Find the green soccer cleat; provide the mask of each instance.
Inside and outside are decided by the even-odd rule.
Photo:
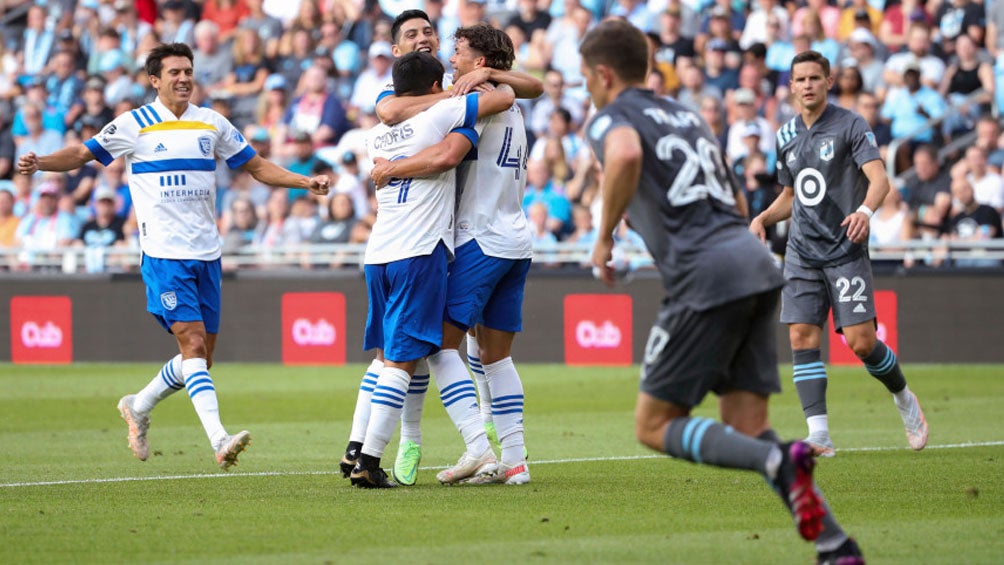
[[[487,437],[493,449],[497,453],[501,453],[501,446],[495,426],[494,422],[485,422],[484,426]]]
[[[411,486],[415,484],[417,480],[417,470],[422,458],[422,448],[420,444],[410,440],[406,440],[399,445],[397,456],[392,472],[393,479],[399,484],[403,486]]]

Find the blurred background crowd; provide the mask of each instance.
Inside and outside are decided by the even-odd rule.
[[[375,123],[374,100],[390,79],[392,16],[412,7],[427,11],[443,42],[439,55],[448,68],[455,28],[486,20],[506,31],[517,49],[516,69],[541,77],[546,92],[536,100],[520,100],[528,133],[526,210],[539,252],[591,244],[598,219],[599,168],[583,137],[591,106],[581,76],[577,42],[590,27],[604,17],[624,17],[648,34],[653,49],[648,87],[696,109],[710,124],[747,195],[754,216],[776,196],[775,133],[796,114],[787,90],[789,61],[796,53],[813,48],[829,58],[835,79],[830,102],[860,112],[871,125],[896,186],[872,220],[872,244],[887,247],[912,240],[963,241],[1001,238],[1004,203],[1004,141],[997,115],[998,98],[1004,98],[1004,0],[601,0],[6,0],[0,4],[0,253],[4,269],[28,269],[47,253],[82,247],[83,264],[61,265],[65,270],[117,268],[103,258],[109,248],[138,249],[127,174],[121,159],[103,168],[97,162],[65,174],[15,175],[16,159],[28,151],[44,154],[87,140],[115,116],[154,100],[143,66],[145,55],[157,42],[184,42],[194,47],[197,90],[192,102],[214,108],[240,127],[257,152],[297,173],[330,175],[334,182],[329,197],[315,197],[303,190],[274,190],[224,166],[218,167],[218,217],[226,254],[260,255],[321,243],[365,243],[375,217],[373,187],[369,180],[364,133]],[[896,264],[936,266],[946,261],[935,252],[915,257],[906,244]],[[337,254],[300,260],[302,268],[339,266],[347,258]],[[623,225],[617,236],[629,249],[642,245],[636,234]],[[770,232],[774,252],[784,253],[784,224]],[[975,259],[971,266],[997,266],[997,261]]]

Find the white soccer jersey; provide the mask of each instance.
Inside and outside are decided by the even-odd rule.
[[[532,257],[532,234],[521,206],[526,183],[527,142],[523,118],[519,109],[515,104],[506,111],[478,120],[478,127],[482,127],[479,144],[458,169],[457,184],[459,196],[455,242],[458,247],[474,238],[485,255],[506,259],[522,259]]]
[[[226,119],[215,111],[190,104],[180,119],[157,99],[153,103],[120,115],[85,144],[100,162],[108,166],[116,157],[124,156],[129,174],[129,185],[136,211],[140,236],[140,245],[144,254],[157,258],[192,260],[215,260],[221,256],[221,240],[215,220],[216,183],[215,172],[218,157],[224,159],[230,168],[240,167],[256,154],[237,129]]]
[[[437,175],[417,178],[394,179],[376,192],[378,205],[377,218],[368,242],[364,260],[366,264],[381,264],[430,254],[441,241],[445,242],[452,259],[453,249],[453,223],[456,193],[456,178],[453,169]],[[447,99],[393,127],[378,123],[370,132],[367,142],[370,158],[401,159],[412,156],[441,141],[453,130],[467,135],[476,148],[478,135],[475,128],[478,104],[476,93],[465,96]]]

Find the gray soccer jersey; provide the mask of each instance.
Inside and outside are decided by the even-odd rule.
[[[800,115],[793,118],[778,130],[777,137],[777,165],[779,182],[784,186],[793,188],[795,195],[788,245],[808,267],[836,266],[854,259],[867,251],[867,246],[852,243],[846,236],[846,228],[841,226],[842,221],[863,203],[868,189],[868,179],[860,168],[866,163],[880,158],[875,137],[863,118],[857,114],[829,103],[811,129],[807,129]]]
[[[628,216],[632,227],[640,233],[659,270],[670,301],[699,311],[780,287],[783,281],[768,252],[748,231],[745,222],[735,210],[735,187],[713,134],[697,113],[676,102],[655,96],[652,91],[633,88],[624,91],[593,118],[586,133],[595,155],[603,162],[605,140],[608,133],[618,127],[629,126],[640,134],[643,150],[642,170],[637,193],[628,207]]]

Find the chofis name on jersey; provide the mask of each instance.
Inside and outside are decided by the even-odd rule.
[[[374,138],[372,146],[376,149],[383,149],[394,146],[412,137],[415,133],[411,124],[406,123],[393,128],[386,133]]]

